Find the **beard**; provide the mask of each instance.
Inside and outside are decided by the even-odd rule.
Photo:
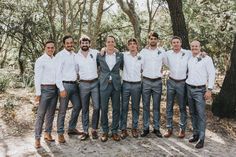
[[[81,51],[88,51],[89,49],[89,47],[88,46],[84,46],[80,48],[83,50]]]
[[[154,46],[152,47],[157,46],[157,43],[152,43],[151,41],[150,46]]]

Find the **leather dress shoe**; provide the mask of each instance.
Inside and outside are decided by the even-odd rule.
[[[143,134],[142,132],[141,137],[146,137],[149,133],[149,129],[147,130],[143,130]]]
[[[97,130],[96,132],[95,130],[91,132],[92,135],[92,139],[98,139],[98,135]]]
[[[84,141],[89,138],[89,134],[87,133],[83,133],[80,139],[82,141]]]
[[[161,134],[160,130],[154,129],[153,132],[157,137],[162,138],[162,134]]]
[[[120,136],[123,140],[124,139],[130,135],[128,134],[127,130],[122,130],[122,132]]]
[[[199,149],[204,147],[204,140],[199,140],[197,144],[196,143],[195,148]]]
[[[190,143],[197,142],[199,140],[199,136],[197,135],[193,135],[189,140]]]
[[[44,134],[44,140],[50,142],[54,142],[56,140],[54,139],[53,139],[50,133],[46,132]]]
[[[101,140],[102,142],[106,142],[108,139],[108,134],[107,133],[103,133],[101,137]]]
[[[185,136],[185,131],[182,129],[180,129],[178,136],[178,138],[184,138]]]
[[[81,132],[76,129],[68,129],[67,133],[69,134],[67,135],[82,135],[84,133],[82,132]]]
[[[165,138],[169,138],[172,134],[173,133],[172,129],[167,129],[166,133],[164,135]]]
[[[117,133],[113,133],[115,134],[112,134],[112,139],[115,141],[120,141],[120,137]]]
[[[132,132],[132,136],[135,138],[136,138],[140,135],[138,135],[138,130],[136,129],[132,129],[131,132]]]
[[[35,148],[37,149],[41,147],[40,140],[41,139],[35,139]]]
[[[61,143],[65,143],[66,142],[63,134],[59,135],[58,136],[58,142]]]

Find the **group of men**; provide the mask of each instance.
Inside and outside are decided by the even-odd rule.
[[[172,50],[166,51],[162,48],[158,47],[159,37],[156,32],[151,32],[148,37],[148,45],[138,53],[138,41],[134,38],[129,39],[127,43],[128,51],[122,53],[117,51],[115,47],[116,41],[115,37],[110,35],[106,37],[106,47],[100,51],[90,48],[90,38],[87,36],[82,36],[79,41],[80,49],[78,53],[74,53],[74,42],[72,36],[64,36],[63,41],[64,49],[53,56],[55,49],[54,41],[49,41],[45,43],[45,53],[35,62],[35,77],[36,99],[39,103],[36,120],[35,129],[35,148],[41,147],[40,140],[43,124],[45,118],[45,128],[44,139],[49,142],[54,140],[51,135],[53,121],[58,97],[60,102],[57,120],[58,143],[65,143],[64,132],[64,123],[69,100],[73,106],[68,128],[67,135],[80,135],[80,140],[87,140],[90,134],[94,140],[99,138],[98,131],[99,118],[102,131],[100,139],[104,142],[108,141],[109,125],[108,111],[109,105],[109,101],[111,98],[112,110],[111,138],[115,141],[126,138],[129,134],[127,130],[127,117],[130,99],[131,99],[132,116],[132,126],[131,133],[134,138],[139,137],[138,125],[140,108],[140,101],[142,95],[143,107],[143,130],[140,136],[145,137],[149,134],[150,118],[150,102],[152,99],[153,109],[153,133],[158,137],[162,137],[160,130],[160,106],[162,90],[162,66],[165,65],[169,68],[170,74],[167,83],[167,102],[166,109],[167,125],[166,123],[167,130],[163,137],[169,138],[173,132],[173,107],[176,96],[180,114],[179,130],[178,137],[184,139],[187,120],[186,103],[188,97],[189,108],[193,130],[193,135],[188,142],[197,142],[195,148],[202,148],[204,145],[206,121],[205,114],[205,100],[211,99],[211,92],[213,88],[215,76],[215,70],[212,59],[201,51],[200,42],[195,40],[191,44],[191,50],[185,50],[181,48],[182,41],[180,37],[174,36],[171,40]],[[92,130],[89,135],[89,109],[90,99],[91,98],[93,107],[92,122]],[[78,117],[82,108],[82,120],[83,132],[78,131],[76,128]],[[122,70],[122,77],[120,72]],[[118,132],[120,128],[120,135]]]

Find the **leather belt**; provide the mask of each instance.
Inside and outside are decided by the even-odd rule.
[[[206,86],[205,85],[201,85],[197,86],[187,84],[188,86],[194,89],[196,89],[205,88]]]
[[[80,82],[91,83],[92,83],[98,80],[98,78],[94,78],[96,79],[88,80],[80,80]]]
[[[152,81],[157,81],[163,79],[161,77],[155,78],[150,78],[143,76],[144,79]]]
[[[128,81],[123,80],[123,84],[124,83],[136,84],[140,84],[142,82],[140,81],[134,81],[136,82],[132,81],[134,82]]]
[[[74,81],[61,81],[64,83],[72,84],[76,84],[78,82]]]
[[[41,86],[45,87],[49,86],[47,87],[56,87],[56,84],[41,84]]]
[[[187,80],[185,79],[177,80],[171,77],[169,77],[169,79],[174,81],[177,82],[181,82]]]

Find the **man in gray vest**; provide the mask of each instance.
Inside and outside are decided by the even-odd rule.
[[[213,63],[212,58],[208,56],[203,56],[200,52],[201,47],[199,41],[195,40],[191,44],[192,57],[189,59],[188,64],[188,77],[186,81],[187,85],[187,91],[189,107],[191,118],[193,130],[193,135],[189,140],[190,143],[199,141],[198,142],[195,146],[195,148],[200,149],[198,148],[203,148],[204,144],[205,134],[206,125],[205,110],[205,105],[206,107],[205,100],[211,99],[211,92],[213,88],[215,79],[215,69]],[[206,85],[207,83],[207,87],[206,89]]]
[[[36,93],[36,97],[35,101],[39,103],[35,125],[35,145],[36,149],[41,147],[40,140],[44,118],[45,118],[45,130],[44,139],[49,142],[56,141],[52,138],[51,134],[54,116],[55,111],[57,102],[58,94],[58,90],[56,86],[56,76],[55,69],[56,71],[55,60],[53,55],[55,51],[54,41],[47,41],[45,44],[45,52],[41,57],[36,60],[35,67],[34,72],[35,70],[35,77],[34,75]],[[46,114],[46,119],[45,117]]]
[[[99,67],[100,73],[99,79],[100,85],[101,110],[101,124],[103,133],[101,139],[102,142],[106,142],[108,139],[109,126],[108,121],[108,103],[110,98],[111,98],[112,104],[112,137],[114,141],[118,141],[120,140],[120,136],[118,134],[119,121],[120,113],[120,98],[121,84],[120,67],[122,70],[123,66],[123,55],[120,53],[115,53],[115,37],[113,36],[107,36],[106,41],[106,50],[104,54],[105,55],[98,54],[97,61]]]

